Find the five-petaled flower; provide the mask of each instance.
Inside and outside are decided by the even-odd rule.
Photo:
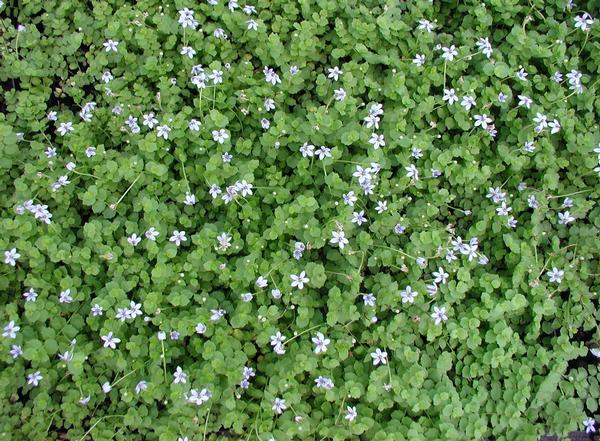
[[[435,27],[435,24],[430,21],[426,19],[420,19],[418,29],[428,31],[426,32],[431,33]]]
[[[28,375],[27,376],[27,384],[32,385],[35,387],[39,385],[39,383],[43,378],[39,370],[33,373]]]
[[[336,66],[333,68],[329,68],[328,71],[328,78],[333,79],[333,81],[338,81],[340,76],[343,74],[343,71],[339,69],[340,68]]]
[[[376,348],[375,351],[370,354],[373,360],[373,365],[376,366],[380,364],[384,364],[383,365],[387,364],[387,356],[388,356],[387,352],[383,351],[382,352],[380,348]]]
[[[16,248],[12,248],[12,249],[5,251],[4,254],[5,259],[4,261],[5,263],[14,267],[16,265],[16,261],[22,256],[17,252]]]
[[[593,25],[594,21],[592,17],[589,13],[585,12],[583,14],[579,15],[574,18],[575,24],[575,28],[577,28],[585,32],[589,30],[592,25]]]
[[[162,137],[163,139],[168,140],[169,136],[169,131],[170,133],[171,129],[169,126],[165,125],[161,125],[156,127],[158,137]]]
[[[587,434],[594,433],[596,432],[595,423],[597,422],[592,418],[590,417],[583,421],[583,424],[585,428]]]
[[[71,303],[73,300],[70,289],[66,289],[62,291],[61,291],[59,295],[59,302],[62,303]]]
[[[272,408],[277,414],[282,414],[284,410],[288,409],[287,408],[285,399],[277,398],[275,398],[274,401]]]
[[[414,299],[418,294],[418,292],[412,290],[411,286],[409,284],[404,290],[400,292],[402,303],[414,303]]]
[[[434,306],[433,308],[433,312],[431,316],[434,320],[436,325],[440,324],[448,319],[446,312],[446,309],[443,305],[442,307]]]
[[[328,346],[330,342],[330,339],[326,338],[321,332],[317,332],[316,337],[312,337],[312,341],[315,345],[315,347],[314,352],[317,354],[326,352],[327,348],[327,344]]]
[[[4,328],[4,330],[2,336],[7,338],[14,339],[16,338],[16,334],[20,329],[20,327],[16,325],[14,321],[12,319]]]
[[[575,218],[571,215],[569,211],[564,211],[566,212],[558,213],[558,223],[562,225],[566,225],[575,221]]]
[[[146,381],[142,380],[138,382],[135,387],[136,394],[140,394],[140,393],[148,388],[148,385]]]
[[[204,388],[199,391],[196,389],[191,389],[188,397],[187,395],[187,401],[191,403],[195,404],[199,406],[206,402],[212,397],[212,393],[208,389]]]
[[[442,58],[447,61],[452,61],[457,54],[458,56],[458,52],[455,47],[456,46],[452,45],[449,47],[442,47]]]
[[[420,67],[421,66],[423,66],[425,62],[425,55],[423,54],[416,54],[415,58],[412,60],[413,64],[414,64]]]
[[[118,41],[113,41],[112,39],[108,39],[107,41],[103,43],[106,52],[117,52],[117,47],[119,43]]]
[[[219,144],[223,144],[229,137],[229,134],[227,133],[225,129],[220,129],[218,130],[213,130],[212,132],[213,140],[219,143]]]
[[[113,332],[111,331],[106,335],[101,336],[101,338],[104,342],[104,347],[107,348],[116,349],[116,345],[121,341],[119,338],[113,336]]]
[[[346,413],[346,414],[344,418],[350,422],[351,422],[355,420],[357,416],[357,410],[355,406],[347,406]]]
[[[332,234],[332,238],[330,239],[330,243],[333,244],[337,244],[340,249],[343,249],[349,242],[347,238],[346,239],[345,234],[343,230],[338,230],[340,231],[333,231]]]
[[[407,170],[406,176],[410,178],[415,181],[418,181],[419,177],[418,170],[414,164],[410,164],[409,166],[405,167],[406,172]]]
[[[342,88],[340,88],[334,90],[334,99],[339,102],[343,101],[346,99],[347,95],[346,91]]]
[[[332,380],[326,377],[320,376],[315,379],[315,383],[317,388],[322,388],[328,390],[332,389],[334,386],[334,384]]]
[[[564,275],[564,271],[557,268],[558,267],[553,267],[552,270],[548,271],[547,274],[550,282],[552,283],[556,283],[560,284]]]
[[[474,126],[476,127],[480,126],[484,129],[487,129],[489,124],[490,124],[494,121],[490,118],[489,118],[487,114],[482,114],[480,115],[475,115],[474,118],[475,121]]]
[[[169,239],[170,242],[174,242],[176,246],[180,246],[181,242],[183,242],[187,241],[186,235],[185,231],[174,230],[171,237]]]
[[[134,247],[138,245],[141,240],[141,238],[135,233],[132,234],[132,235],[127,238],[127,242],[132,246]]]
[[[458,97],[454,89],[450,88],[451,89],[444,89],[443,100],[443,101],[447,101],[449,105],[453,105],[454,103],[458,101]]]
[[[217,236],[217,240],[219,244],[219,249],[223,250],[227,250],[231,245],[232,236],[224,232]]]
[[[62,124],[61,122],[57,130],[61,136],[65,136],[66,134],[71,132],[74,131],[73,124],[72,122],[63,122]]]
[[[290,275],[291,280],[292,278],[291,286],[292,288],[296,287],[300,290],[304,289],[304,284],[309,282],[310,280],[306,275],[305,271],[301,271],[301,273],[297,275]]]
[[[26,302],[35,302],[38,296],[37,292],[32,288],[29,288],[29,290],[23,293],[23,295],[25,299]]]
[[[437,272],[434,271],[433,274],[435,283],[438,283],[445,284],[449,276],[449,274],[445,272],[443,268],[439,267]]]
[[[174,380],[173,381],[174,384],[178,384],[180,383],[184,384],[187,383],[188,376],[187,375],[182,369],[180,366],[177,366],[175,371],[173,375]]]

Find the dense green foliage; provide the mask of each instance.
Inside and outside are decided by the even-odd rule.
[[[7,0],[1,3],[0,202],[0,440],[216,440],[226,435],[259,440],[537,440],[541,434],[593,428],[600,392],[598,371],[600,246],[600,151],[599,110],[600,31],[596,1],[534,0],[437,1],[257,0],[250,6],[237,1]]]

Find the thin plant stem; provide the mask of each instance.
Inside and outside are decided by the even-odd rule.
[[[191,194],[191,191],[187,177],[185,167],[185,165],[181,159],[182,158],[180,158],[183,174],[187,189],[189,194]]]
[[[118,205],[123,199],[131,189],[134,185],[139,179],[142,176],[143,172],[140,172],[140,173],[132,183],[123,194],[116,203],[111,205],[112,210],[116,210],[116,209]]]
[[[581,194],[592,191],[592,189],[585,189],[587,190],[583,190],[567,194],[551,196],[548,196],[547,199],[553,199],[571,196],[579,194]]]
[[[162,356],[163,364],[163,369],[164,373],[165,383],[167,383],[167,378],[166,359],[164,347],[164,342],[162,339],[161,341]]]
[[[43,135],[46,140],[50,145],[53,148],[55,148],[51,141],[50,140],[47,136],[43,131],[39,132]]]
[[[457,59],[457,61],[461,61],[466,59],[470,59],[474,56],[477,55],[483,51],[479,51],[472,54],[469,54],[459,59]]]
[[[586,36],[583,44],[581,48],[578,53],[578,57],[580,56],[586,45],[589,38],[590,31],[589,30],[585,32],[586,34]]]
[[[334,274],[336,275],[345,277],[346,279],[350,281],[352,280],[352,276],[351,275],[339,272],[329,271],[326,270],[325,272],[330,274]]]
[[[45,433],[47,434],[52,424],[54,417],[60,410],[57,410],[51,414],[51,418]]]
[[[199,106],[198,104],[200,111],[201,115],[201,119],[205,118],[204,117],[202,109],[202,102],[203,88],[200,88],[199,97]]]
[[[337,425],[339,417],[341,416],[341,413],[343,409],[343,406],[345,402],[346,396],[344,395],[342,400],[338,414],[336,417],[335,422],[334,420],[334,425]]]
[[[378,245],[374,245],[375,247],[388,249],[394,251],[403,255],[414,260],[418,259],[417,258],[402,251],[391,247]]]
[[[136,368],[119,379],[112,384],[111,387],[113,387],[126,378],[130,375],[137,371],[140,368]]]
[[[444,63],[443,80],[443,87],[445,90],[446,86],[446,77],[447,65],[447,61],[445,58]]]
[[[305,330],[282,343],[282,345],[285,345],[290,342],[304,334],[312,330],[320,327],[325,325],[324,323],[322,324],[316,325],[312,327]]]
[[[330,186],[327,181],[327,174],[324,162],[322,160],[322,166],[325,178],[324,180],[330,192],[332,191]]]
[[[209,419],[212,406],[212,403],[210,407],[209,407],[205,422],[205,424],[203,434],[203,441],[207,440],[206,439],[207,427]]]
[[[82,172],[79,172],[75,170],[72,170],[73,173],[84,176],[88,176],[96,179],[100,179],[97,176],[90,174]]]
[[[115,417],[123,417],[126,415],[108,415],[110,416],[105,416],[98,419],[90,428],[79,440],[79,441],[83,441],[85,438],[96,426],[98,424],[105,419]]]

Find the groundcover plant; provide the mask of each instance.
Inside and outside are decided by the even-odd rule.
[[[598,79],[600,48],[599,4],[595,1],[537,0],[434,1],[280,0],[230,1],[0,0],[2,99],[0,103],[0,439],[13,440],[215,440],[227,437],[263,440],[538,440],[541,434],[597,429],[599,344],[600,150]]]

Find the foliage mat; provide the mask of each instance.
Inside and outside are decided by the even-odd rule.
[[[599,398],[600,162],[599,118],[600,4],[595,0],[387,0],[138,0],[0,0],[0,401],[0,440],[108,440],[207,441],[232,436],[243,440],[538,441],[544,434],[595,433]]]

